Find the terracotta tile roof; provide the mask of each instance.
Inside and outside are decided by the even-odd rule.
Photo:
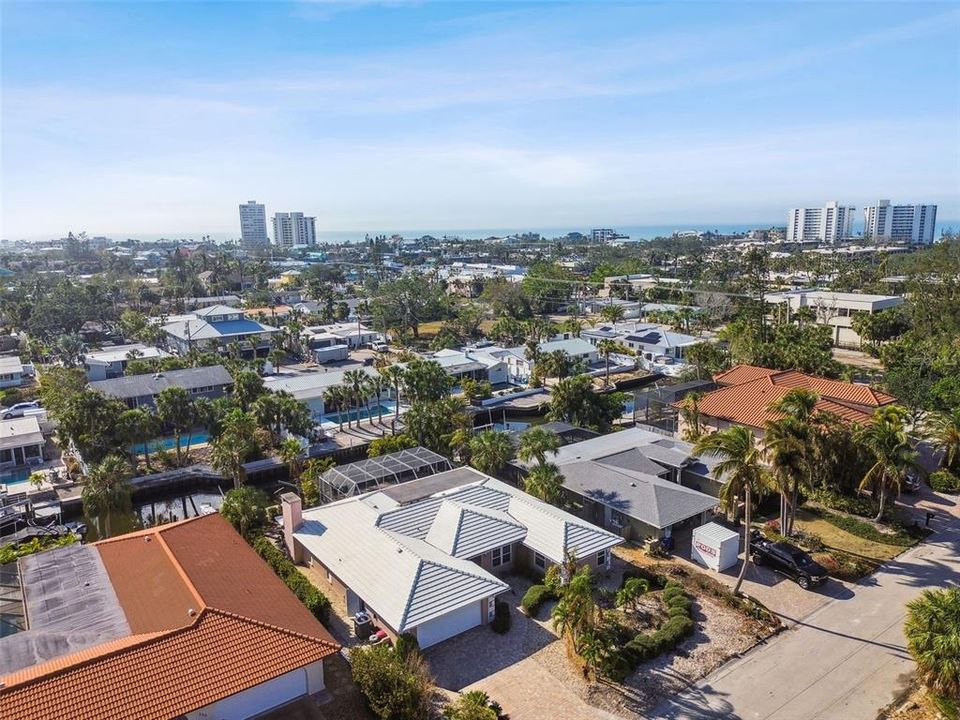
[[[762,428],[768,420],[776,419],[780,414],[769,411],[768,407],[793,388],[804,387],[816,391],[820,396],[817,406],[818,413],[831,413],[850,423],[866,424],[871,422],[874,408],[897,401],[892,396],[873,390],[866,386],[824,379],[794,371],[782,371],[764,375],[758,372],[755,379],[723,387],[706,394],[698,401],[698,408],[702,416],[716,417],[735,423],[753,427]],[[762,369],[749,366],[737,366],[747,368],[742,377]]]
[[[0,678],[0,718],[108,717],[113,718],[167,718],[181,715],[337,652],[340,648],[326,630],[218,513],[126,535],[96,544],[133,635],[44,663]]]
[[[215,610],[205,610],[192,626],[160,634],[137,645],[118,648],[110,647],[94,658],[85,657],[72,664],[61,659],[6,678],[7,686],[0,694],[0,720],[22,720],[26,718],[110,718],[114,720],[166,720],[209,705],[214,702],[321,659],[336,651],[336,647],[315,639]]]
[[[761,367],[749,365],[737,365],[726,371],[715,375],[714,380],[717,384],[723,386],[736,385],[748,382],[775,374],[777,371]]]

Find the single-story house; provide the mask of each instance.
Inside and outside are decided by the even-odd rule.
[[[608,570],[611,549],[623,539],[471,468],[463,467],[303,511],[298,496],[289,493],[282,496],[284,537],[292,556],[316,569],[327,582],[324,592],[338,595],[351,615],[364,609],[389,634],[412,633],[424,649],[493,619],[495,598],[510,588],[499,576],[520,569],[539,573],[564,561],[568,553],[574,553],[581,563]]]
[[[37,416],[28,416],[0,421],[0,466],[10,466],[33,465],[42,463],[45,440]]]
[[[95,381],[115,378],[123,376],[129,361],[133,359],[143,359],[147,360],[167,358],[170,354],[159,348],[139,343],[120,345],[86,353],[84,357],[84,366],[88,380]]]
[[[338,336],[340,341],[346,343],[350,349],[356,349],[360,347],[369,345],[375,342],[381,342],[385,339],[382,334],[369,328],[358,322],[334,323],[324,325],[308,326],[302,330],[301,335],[304,341],[309,345],[312,336],[319,334]]]
[[[483,349],[465,348],[461,350],[446,349],[435,352],[430,359],[436,361],[455,382],[459,383],[465,378],[489,382],[494,385],[507,383],[509,379],[507,364],[504,359],[495,357]]]
[[[184,355],[194,348],[204,351],[223,352],[235,343],[242,354],[248,355],[253,353],[255,344],[257,353],[263,354],[269,350],[271,337],[278,332],[278,328],[247,318],[242,310],[223,305],[216,305],[200,309],[191,314],[169,317],[161,327],[166,335],[167,345],[178,354]]]
[[[849,423],[865,424],[870,422],[875,409],[898,402],[895,397],[873,389],[869,385],[850,383],[818,377],[794,370],[782,371],[747,365],[739,365],[713,377],[719,388],[707,393],[696,402],[702,428],[709,432],[724,429],[732,425],[742,425],[752,428],[757,436],[762,436],[767,421],[777,418],[778,414],[769,410],[770,406],[793,388],[807,388],[819,394],[816,411],[822,413],[830,413]],[[687,428],[682,414],[678,420],[678,432],[683,433]]]
[[[601,340],[612,340],[633,351],[644,360],[654,361],[658,358],[665,357],[675,361],[684,361],[684,349],[702,342],[701,338],[662,329],[659,325],[638,323],[621,323],[614,325],[608,324],[586,329],[581,332],[581,337],[593,346],[597,346]]]
[[[76,544],[21,558],[8,572],[6,581],[18,588],[7,600],[12,621],[0,641],[0,720],[67,717],[130,720],[251,718],[325,689],[324,661],[341,650],[331,635],[218,513],[123,535],[93,544]]]
[[[314,361],[320,364],[330,362],[346,360],[349,355],[350,347],[345,339],[340,336],[329,332],[321,331],[307,333],[306,331],[301,336]]]
[[[592,344],[581,338],[573,338],[571,339],[546,341],[539,343],[538,350],[540,354],[546,354],[558,351],[562,351],[568,355],[574,360],[581,360],[590,365],[598,362],[599,358],[597,348]]]
[[[23,385],[24,378],[33,376],[34,372],[34,368],[32,364],[25,364],[16,356],[0,356],[0,388],[8,388],[19,387]]]
[[[143,407],[154,408],[156,404],[156,396],[163,390],[173,387],[181,387],[189,391],[192,396],[215,399],[231,392],[233,385],[233,380],[229,372],[221,365],[214,365],[148,374],[124,376],[111,379],[92,382],[87,385],[90,389],[124,401],[131,408]]]
[[[564,445],[549,460],[557,465],[564,478],[565,505],[578,516],[630,539],[669,537],[679,530],[686,530],[707,521],[716,506],[722,482],[716,479],[713,469],[716,463],[715,458],[699,458],[692,455],[692,444],[637,427]],[[512,464],[524,475],[529,469],[529,465],[516,459]]]

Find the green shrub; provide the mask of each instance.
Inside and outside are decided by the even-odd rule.
[[[928,475],[928,482],[930,486],[934,491],[946,493],[960,493],[960,477],[946,469],[940,469]]]
[[[504,634],[509,631],[511,624],[511,617],[509,604],[498,599],[495,603],[495,611],[494,618],[491,624],[493,631],[499,634]]]
[[[374,646],[356,647],[350,653],[351,670],[354,681],[364,696],[373,714],[382,720],[419,720],[430,715],[430,680],[419,653],[411,653],[404,658],[386,643]]]
[[[407,658],[411,653],[415,652],[419,653],[420,649],[417,638],[412,633],[402,633],[397,638],[394,647],[396,654],[403,658]]]
[[[673,599],[685,597],[685,591],[682,586],[672,585],[668,585],[662,592],[661,596],[665,603],[669,604]]]
[[[72,544],[77,541],[77,536],[72,533],[57,537],[50,536],[42,537],[35,537],[26,542],[8,544],[0,548],[0,565],[4,565],[23,557],[47,550]]]
[[[316,618],[325,624],[329,618],[330,604],[329,599],[302,573],[297,568],[281,549],[266,537],[261,536],[254,541],[253,548]]]
[[[869,497],[860,495],[850,496],[831,491],[818,490],[812,493],[812,498],[826,507],[843,512],[867,518],[873,518],[877,512],[877,504]],[[895,510],[889,505],[885,510],[884,519],[893,518]]]
[[[641,633],[628,642],[625,648],[628,655],[634,663],[634,666],[653,658],[659,654],[658,646],[655,640],[649,635]]]
[[[668,578],[663,575],[649,571],[644,568],[635,566],[628,570],[624,571],[620,586],[622,588],[630,578],[639,578],[647,580],[649,582],[651,590],[662,589],[668,584]]]
[[[530,617],[535,617],[543,604],[550,600],[556,599],[557,595],[548,586],[536,584],[530,587],[525,594],[521,602],[521,606]]]
[[[822,512],[821,517],[828,522],[851,534],[869,541],[896,546],[907,547],[915,544],[916,539],[902,529],[898,529],[895,533],[885,533],[880,531],[873,525],[867,522],[853,517],[837,515],[829,512]]]

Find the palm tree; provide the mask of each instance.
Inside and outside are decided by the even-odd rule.
[[[744,559],[733,592],[738,594],[751,558],[750,543],[752,496],[762,491],[764,472],[762,461],[762,451],[751,429],[739,425],[702,437],[695,443],[692,454],[697,455],[707,453],[721,458],[715,467],[716,478],[725,478],[719,497],[721,507],[729,514],[736,515],[741,497],[744,501]]]
[[[698,391],[693,391],[686,394],[683,398],[679,411],[680,416],[684,424],[684,429],[682,435],[683,440],[689,442],[696,442],[703,435],[704,430],[699,409],[699,402],[703,397],[705,393]]]
[[[597,606],[593,596],[593,581],[589,566],[584,566],[577,571],[563,588],[560,599],[552,614],[554,626],[560,637],[567,637],[576,653],[580,650],[582,639],[596,627],[598,622]]]
[[[627,607],[635,611],[640,597],[649,591],[649,581],[643,578],[629,578],[624,582],[623,587],[616,593],[616,606]]]
[[[818,429],[814,427],[820,395],[812,390],[798,387],[790,390],[772,404],[769,409],[784,416],[781,420],[773,421],[780,425],[774,432],[776,442],[784,454],[778,458],[789,475],[791,484],[790,490],[789,509],[786,526],[781,525],[781,532],[787,535],[792,534],[797,509],[800,483],[804,482],[811,487],[813,483],[813,474],[814,454]],[[787,470],[788,466],[793,466],[793,470]]]
[[[131,490],[128,480],[132,474],[129,464],[123,456],[111,453],[98,464],[92,468],[85,479],[81,494],[85,514],[96,518],[99,526],[100,519],[104,520],[103,537],[109,537],[111,533],[111,513],[124,511],[129,503]]]
[[[531,469],[524,479],[524,491],[550,504],[556,504],[562,499],[563,476],[556,464],[545,462]]]
[[[470,465],[485,474],[492,475],[499,471],[514,455],[514,447],[507,433],[495,430],[486,430],[472,437],[470,441]]]
[[[395,412],[395,418],[399,418],[400,400],[400,390],[404,377],[405,372],[404,368],[398,365],[392,365],[381,370],[380,374],[384,379],[388,383],[394,388]]]
[[[280,458],[287,466],[291,481],[294,481],[298,474],[299,469],[303,452],[301,445],[295,438],[289,437],[282,442],[278,450],[278,454]]]
[[[605,359],[605,386],[609,388],[610,355],[614,353],[624,353],[628,349],[619,343],[613,340],[607,339],[603,339],[598,342],[597,346],[598,354]]]
[[[792,531],[796,500],[796,489],[802,480],[808,479],[807,470],[804,460],[804,446],[800,440],[796,427],[797,421],[789,417],[767,422],[764,444],[770,466],[773,484],[780,496],[780,531],[783,535],[790,536]]]
[[[908,612],[905,626],[908,648],[916,661],[921,680],[938,696],[954,703],[960,696],[960,588],[951,587],[938,590],[925,590],[921,596],[908,603]]]
[[[157,415],[162,423],[172,428],[176,446],[177,465],[182,466],[183,462],[184,450],[181,444],[181,438],[184,432],[188,432],[186,452],[188,456],[191,438],[189,432],[196,420],[195,406],[192,397],[188,391],[182,387],[175,386],[164,389],[158,394],[156,400]]]
[[[383,376],[379,374],[369,379],[369,386],[371,394],[375,395],[377,408],[378,420],[378,424],[383,425],[383,406],[381,400],[384,393],[388,391],[389,385]]]
[[[917,462],[917,453],[913,448],[906,433],[905,424],[908,413],[904,408],[892,404],[876,409],[871,423],[861,429],[857,438],[872,453],[873,463],[860,483],[860,491],[872,487],[875,498],[879,493],[879,506],[877,515],[874,519],[877,523],[882,519],[889,490],[899,491],[900,486],[908,471],[924,472]]]
[[[334,385],[326,388],[323,393],[323,397],[325,410],[328,408],[335,408],[337,412],[340,432],[343,431],[343,410],[345,403],[345,390],[342,386]]]
[[[600,312],[601,318],[612,324],[622,322],[625,316],[625,309],[619,304],[608,304],[603,307]]]
[[[933,412],[928,415],[923,424],[923,432],[936,450],[942,453],[940,464],[941,468],[954,472],[960,471],[960,406],[948,412]]]
[[[136,408],[124,412],[119,419],[119,425],[124,431],[125,436],[133,445],[142,445],[145,463],[148,470],[151,470],[150,451],[150,441],[158,436],[160,422],[155,414],[143,408]]]
[[[345,371],[343,378],[344,383],[349,390],[353,400],[357,408],[357,427],[360,428],[360,415],[359,408],[365,397],[369,397],[365,393],[368,375],[363,370],[357,369]]]
[[[560,447],[559,436],[539,426],[534,426],[524,431],[520,436],[517,457],[525,463],[529,463],[535,460],[538,466],[545,464],[547,453],[555,455]]]

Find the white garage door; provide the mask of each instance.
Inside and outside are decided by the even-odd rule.
[[[261,713],[293,700],[307,693],[306,675],[304,669],[298,669],[219,701],[187,717],[196,718],[216,718],[220,720],[242,720]],[[251,657],[251,662],[256,661]]]
[[[417,636],[420,647],[425,648],[456,635],[480,624],[481,620],[480,601],[453,611],[421,625],[417,627]]]

